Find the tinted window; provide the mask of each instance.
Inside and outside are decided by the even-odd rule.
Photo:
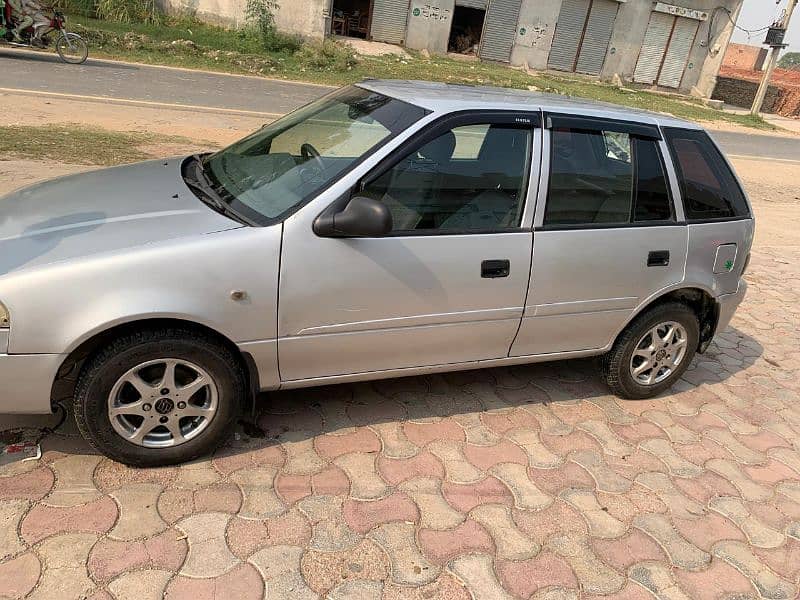
[[[688,220],[703,220],[735,217],[750,216],[745,197],[734,176],[724,159],[704,131],[665,128],[664,132],[675,164]]]
[[[362,194],[383,201],[391,211],[395,232],[428,230],[451,231],[487,231],[517,227],[521,221],[531,141],[531,129],[497,124],[475,124],[451,129],[402,158],[395,166],[365,187]]]
[[[545,216],[545,225],[625,224],[635,221],[670,220],[673,216],[663,167],[655,140],[636,138],[626,133],[567,129],[551,130],[552,147],[550,181]]]

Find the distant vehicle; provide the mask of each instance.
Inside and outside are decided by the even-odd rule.
[[[12,46],[30,48],[46,47],[49,43],[52,36],[57,33],[55,40],[55,50],[63,61],[70,64],[82,64],[88,59],[88,46],[85,40],[78,34],[66,31],[66,17],[58,11],[53,12],[50,27],[41,37],[43,45],[38,47],[32,42],[33,27],[27,28],[22,34],[23,42],[16,41],[12,32],[16,24],[10,4],[0,2],[0,4],[4,4],[3,13],[3,21],[0,25],[0,40]]]
[[[62,400],[71,399],[81,432],[104,454],[131,465],[161,465],[185,461],[211,450],[227,434],[237,412],[254,401],[256,392],[598,355],[609,387],[622,398],[649,398],[669,388],[730,320],[748,288],[743,279],[755,227],[750,205],[734,172],[710,137],[697,125],[663,116],[529,92],[416,82],[368,81],[339,90],[298,110],[217,153],[119,167],[55,180],[5,196],[0,208],[0,412],[43,413]]]

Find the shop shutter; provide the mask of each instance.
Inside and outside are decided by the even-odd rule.
[[[618,3],[614,0],[593,0],[575,71],[593,75],[598,75],[602,69],[618,10]]]
[[[509,62],[512,48],[516,36],[521,0],[490,0],[483,30],[480,51],[480,58],[502,62]]]
[[[486,10],[487,5],[487,0],[455,0],[455,5],[463,7]]]
[[[409,5],[409,0],[374,0],[372,17],[371,36],[373,40],[397,44],[402,44],[405,39],[407,25]]]
[[[700,23],[693,19],[678,16],[673,31],[658,79],[658,84],[666,87],[679,88],[688,60],[689,55]]]
[[[556,70],[573,71],[578,49],[586,22],[587,15],[589,10],[590,0],[563,0],[559,14],[548,60],[548,67]]]
[[[660,12],[652,12],[641,48],[634,74],[634,81],[638,83],[652,84],[656,81],[670,36],[675,16]]]

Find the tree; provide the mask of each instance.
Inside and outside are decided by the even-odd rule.
[[[789,52],[782,56],[778,64],[778,67],[786,69],[796,69],[800,68],[800,52]]]

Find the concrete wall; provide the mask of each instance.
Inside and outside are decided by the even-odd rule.
[[[684,76],[678,91],[684,93],[705,97],[710,97],[715,85],[717,75],[724,55],[724,51],[733,32],[733,23],[719,10],[713,24],[714,29],[711,33],[710,53],[707,41],[711,19],[700,21],[696,38],[690,52]],[[627,0],[620,8],[604,65],[600,77],[610,81],[616,74],[624,81],[632,81],[642,42],[649,22],[650,14],[655,3],[648,0]],[[728,8],[732,13],[735,22],[743,0],[671,0],[667,3],[679,5],[686,8],[706,11],[710,15],[715,7],[720,6]]]
[[[522,0],[517,34],[511,55],[511,64],[518,66],[527,66],[532,69],[545,69],[561,5],[561,0]]]
[[[419,50],[426,49],[433,53],[443,54],[447,52],[449,36],[452,24],[454,5],[454,0],[411,0],[409,13],[408,26],[405,43],[410,48]]]
[[[767,49],[765,48],[745,44],[731,43],[725,53],[722,65],[736,68],[750,70],[761,70],[767,55]]]
[[[281,31],[297,34],[304,37],[318,39],[324,37],[324,22],[323,9],[327,0],[279,0],[279,9],[275,12],[276,25]],[[198,18],[209,22],[228,26],[239,27],[243,25],[245,21],[246,0],[158,0],[164,10],[169,13],[176,14],[193,14]]]

